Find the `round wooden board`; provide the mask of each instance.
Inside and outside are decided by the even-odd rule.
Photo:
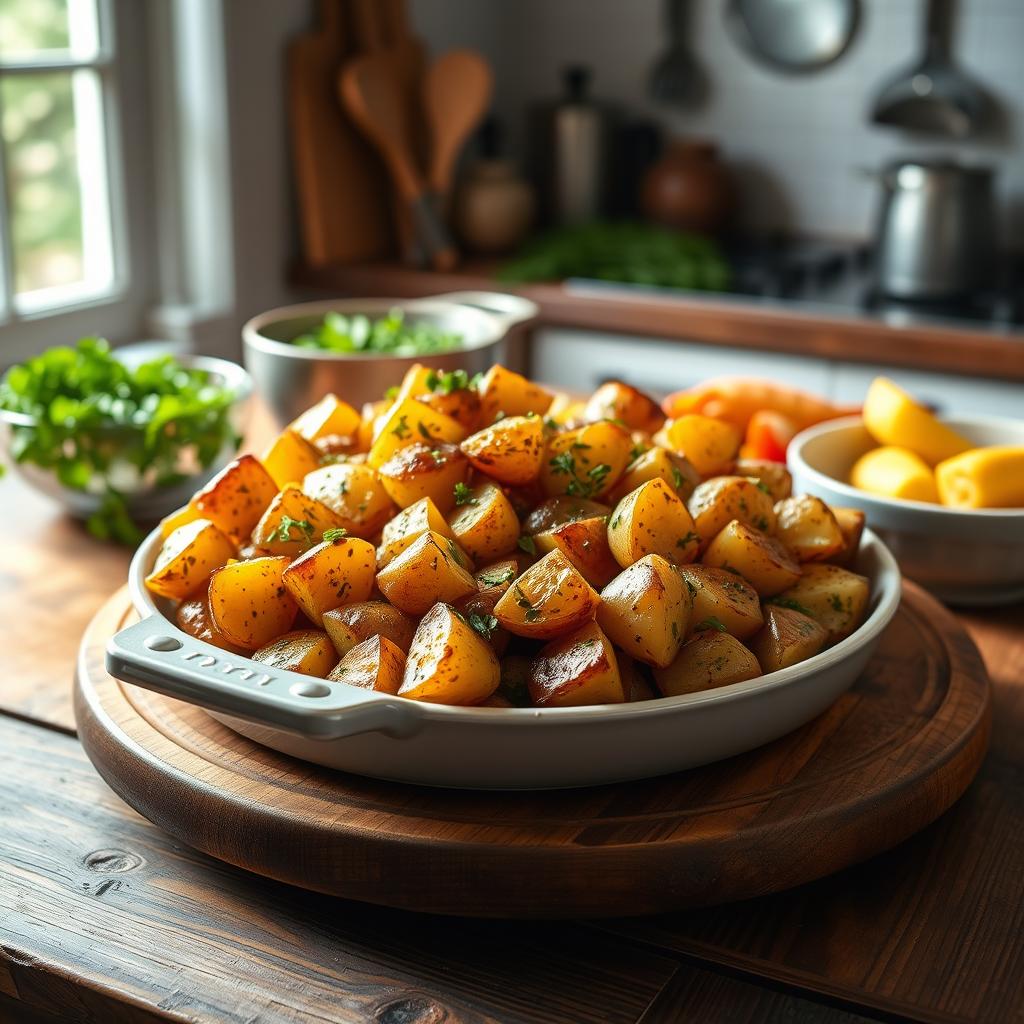
[[[101,775],[129,804],[179,839],[222,860],[270,877],[333,895],[421,911],[489,917],[566,917],[636,915],[731,901],[784,889],[826,875],[891,847],[934,820],[963,793],[983,759],[990,730],[990,684],[976,647],[950,613],[912,584],[906,584],[902,605],[863,677],[827,713],[778,742],[715,765],[653,780],[581,790],[513,793],[436,790],[383,782],[338,773],[276,753],[234,733],[195,707],[112,679],[104,670],[104,642],[135,616],[125,591],[115,594],[93,620],[82,642],[75,698],[80,738]]]

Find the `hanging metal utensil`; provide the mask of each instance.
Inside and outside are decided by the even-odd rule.
[[[884,86],[874,104],[872,120],[877,123],[918,131],[963,138],[975,133],[983,126],[991,112],[992,102],[987,93],[953,64],[950,45],[953,11],[953,0],[928,0],[925,24],[924,54],[918,63],[899,73]]]
[[[702,104],[708,92],[707,76],[687,43],[687,11],[692,5],[691,0],[665,0],[666,22],[670,40],[669,45],[652,69],[648,83],[648,92],[652,99],[662,104],[694,109]]]
[[[778,70],[797,73],[815,71],[836,61],[845,53],[855,36],[859,23],[860,7],[859,0],[730,0],[725,11],[726,24],[738,42],[760,61]]]

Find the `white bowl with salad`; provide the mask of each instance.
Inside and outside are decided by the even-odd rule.
[[[538,316],[537,305],[521,297],[504,293],[467,291],[410,300],[376,299],[345,299],[318,301],[273,309],[249,320],[243,328],[244,360],[257,390],[282,426],[332,391],[357,408],[365,402],[379,400],[411,364],[426,360],[439,371],[481,372],[507,358],[505,342],[510,330]]]

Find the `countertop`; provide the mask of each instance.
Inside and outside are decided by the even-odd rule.
[[[495,263],[469,260],[452,274],[417,270],[392,262],[320,268],[293,268],[291,282],[314,295],[348,295],[405,298],[468,290],[513,290],[536,301],[541,309],[540,324],[754,349],[841,360],[1024,382],[1024,327],[923,317],[904,312],[856,312],[838,303],[804,304],[721,294],[634,289],[580,282],[532,284],[510,289],[495,281]]]
[[[1024,607],[960,615],[984,654],[995,686],[994,740],[980,775],[953,809],[915,838],[868,863],[788,893],[709,910],[603,923],[531,923],[473,922],[416,915],[324,898],[250,875],[180,845],[121,802],[101,781],[76,741],[70,698],[76,646],[87,620],[124,578],[128,552],[101,544],[10,475],[0,482],[0,603],[5,669],[0,686],[0,1021],[210,1021],[223,1022],[373,1021],[383,1024],[502,1021],[715,1022],[854,1024],[876,1020],[1024,1023]]]

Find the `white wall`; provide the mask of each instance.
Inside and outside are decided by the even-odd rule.
[[[886,77],[918,55],[923,0],[861,0],[863,14],[857,39],[839,62],[817,73],[793,77],[763,68],[741,51],[727,33],[722,15],[725,0],[691,0],[692,48],[712,81],[706,108],[695,114],[675,114],[652,105],[646,94],[646,74],[666,42],[662,0],[457,0],[414,0],[414,13],[425,35],[439,47],[476,42],[496,63],[499,76],[498,109],[514,133],[520,129],[525,104],[557,92],[560,69],[570,62],[587,63],[595,69],[595,91],[637,115],[659,117],[673,134],[715,137],[744,184],[746,221],[760,227],[782,226],[822,233],[865,236],[872,230],[878,186],[858,170],[877,167],[896,155],[956,153],[961,159],[998,164],[1003,207],[1013,217],[1004,227],[1022,245],[1024,234],[1024,0],[959,0],[954,48],[958,61],[995,95],[1004,114],[997,138],[968,145],[919,144],[892,130],[870,125],[865,112]],[[472,38],[485,10],[499,28]]]

